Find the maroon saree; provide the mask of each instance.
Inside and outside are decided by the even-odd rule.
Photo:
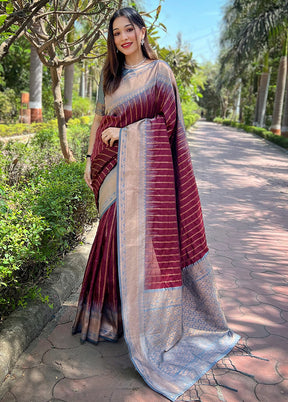
[[[229,330],[217,298],[213,275],[209,260],[200,202],[191,162],[175,80],[167,63],[157,60],[133,70],[125,70],[121,85],[114,94],[105,98],[106,113],[97,132],[92,158],[92,179],[96,200],[101,216],[99,227],[87,266],[79,301],[79,306],[73,328],[74,332],[81,331],[81,339],[96,342],[101,339],[115,340],[122,332],[121,315],[123,320],[125,339],[128,345],[131,359],[139,372],[151,387],[173,401],[190,387],[237,343],[239,336]],[[101,132],[109,126],[120,127],[119,147],[106,147],[101,140]]]

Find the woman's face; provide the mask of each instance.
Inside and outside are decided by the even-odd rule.
[[[126,56],[133,56],[142,55],[141,44],[141,40],[144,39],[145,33],[145,27],[140,28],[136,25],[132,25],[128,18],[122,16],[115,19],[113,23],[113,28],[114,42],[118,50]]]

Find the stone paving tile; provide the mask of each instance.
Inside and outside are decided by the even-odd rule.
[[[277,324],[266,326],[265,324],[265,328],[269,333],[269,334],[273,335],[277,335],[284,338],[287,337],[288,331],[288,324],[287,322],[283,324]],[[288,343],[288,340],[287,341]]]
[[[256,357],[238,356],[232,356],[230,359],[232,363],[236,370],[253,376],[253,377],[257,383],[268,384],[275,384],[281,382],[283,379],[277,370],[276,367],[277,362],[274,360],[266,360],[260,359]]]
[[[26,369],[21,372],[18,372],[17,379],[14,384],[12,380],[12,382],[10,391],[15,397],[17,401],[22,402],[46,402],[52,398],[52,391],[54,384],[62,378],[63,378],[61,371],[52,368],[44,365],[41,365],[36,368]]]
[[[43,359],[43,363],[48,366],[60,370],[65,377],[71,379],[78,379],[100,375],[108,375],[111,369],[110,365],[106,364],[101,357],[101,355],[96,346],[92,352],[90,348],[85,347],[85,345],[81,345],[77,348],[65,349],[50,349],[45,355]]]
[[[124,339],[124,337],[122,337],[117,343],[103,342],[98,343],[97,347],[102,357],[108,358],[110,357],[117,358],[124,355],[128,355],[128,349]],[[87,343],[90,347],[94,346],[88,343]]]
[[[218,402],[222,400],[223,401],[224,399],[223,398],[221,399],[217,396],[215,396],[207,394],[207,395],[202,396],[201,398],[201,402]]]
[[[216,274],[215,278],[218,290],[219,289],[223,289],[221,288],[228,289],[226,288],[233,289],[238,289],[238,284],[236,283],[237,279],[236,279],[231,275],[228,274],[224,276],[223,275],[221,271],[220,274],[217,276]],[[215,265],[213,263],[213,269]],[[215,268],[217,268],[216,266]]]
[[[221,299],[227,297],[234,298],[236,302],[242,306],[247,306],[258,305],[261,303],[260,302],[257,298],[258,294],[250,289],[246,288],[237,288],[237,291],[229,289],[221,289],[219,292]]]
[[[276,368],[278,373],[280,374],[283,379],[288,380],[288,360],[277,364]]]
[[[53,392],[55,398],[67,402],[77,402],[81,401],[90,402],[96,401],[94,402],[110,401],[113,393],[113,390],[111,386],[111,376],[107,382],[105,378],[101,376],[99,377],[92,377],[88,379],[74,380],[66,379],[66,378],[58,382],[55,386]]]
[[[141,388],[137,390],[126,389],[124,390],[118,390],[114,391],[111,398],[111,402],[117,402],[121,401],[130,402],[168,402],[169,400],[163,396],[159,394],[148,388]]]
[[[48,350],[52,348],[51,344],[48,340],[44,339],[37,339],[37,342],[34,341],[27,350],[26,353],[21,356],[18,361],[16,365],[16,367],[24,369],[26,368],[30,368],[37,367],[42,361],[43,356]]]
[[[71,334],[71,322],[69,322],[64,324],[58,325],[56,327],[50,335],[49,335],[48,339],[52,344],[55,348],[67,348],[80,347],[80,339],[79,335],[73,336]]]
[[[268,295],[275,294],[275,293],[272,288],[272,284],[263,282],[260,282],[254,279],[248,279],[242,280],[244,279],[238,279],[240,280],[236,280],[236,282],[239,288],[247,288],[253,291],[257,292],[257,294],[262,295]]]
[[[221,387],[217,386],[212,386],[201,384],[200,386],[194,387],[183,394],[183,396],[178,398],[182,400],[180,401],[187,402],[194,401],[209,402],[220,401],[223,396],[222,392]]]
[[[224,401],[231,402],[238,402],[242,401],[246,402],[254,402],[258,401],[255,394],[255,390],[257,383],[252,379],[248,377],[231,372],[232,373],[225,374],[221,378],[221,385],[225,385],[221,388],[224,400]],[[231,388],[229,389],[225,388],[224,386]]]
[[[235,305],[235,302],[231,300],[226,300],[220,299],[220,301],[221,305],[225,312],[225,315],[227,319],[228,323],[229,323],[236,320],[238,321],[242,321],[243,317],[243,313],[240,309],[241,306],[239,305]]]
[[[282,311],[281,313],[281,317],[287,322],[288,322],[288,312],[286,311]]]
[[[265,325],[267,328],[272,325],[276,324],[280,324],[284,322],[284,321],[280,314],[281,310],[271,305],[262,303],[262,304],[246,306],[241,306],[240,309],[246,317],[249,313],[249,318],[245,319],[260,325]]]
[[[286,297],[282,294],[276,294],[278,293],[271,295],[259,295],[257,296],[257,300],[261,303],[263,303],[267,305],[271,305],[287,312],[288,312],[288,297]],[[282,313],[281,311],[281,317],[283,314]]]
[[[69,322],[72,322],[76,314],[76,306],[63,306],[61,313],[61,314],[57,320],[58,324],[65,324]]]
[[[229,251],[229,247],[227,243],[225,243],[218,241],[214,240],[213,243],[213,249],[214,249],[219,252],[219,251],[221,252],[225,252]]]
[[[272,286],[272,289],[274,292],[279,294],[279,292],[282,296],[282,294],[286,296],[288,296],[288,288],[287,283],[286,285]]]
[[[114,392],[126,388],[131,390],[135,389],[142,388],[144,383],[141,377],[136,373],[138,375],[131,376],[131,371],[127,372],[125,371],[115,377],[112,370],[108,375],[102,375],[81,379],[70,379],[64,378],[55,385],[53,393],[55,398],[61,399],[70,402],[77,402],[80,400],[92,402],[95,401],[95,396],[97,395],[97,400],[102,401],[99,399],[99,393],[107,398],[111,398]]]
[[[7,392],[0,400],[0,402],[17,402],[15,397],[9,392]]]
[[[261,338],[265,338],[269,336],[270,335],[269,333],[264,326],[253,322],[253,320],[249,320],[249,314],[248,317],[243,315],[241,316],[234,316],[234,319],[232,323],[231,320],[230,316],[226,314],[226,315],[229,319],[228,322],[233,330],[234,330],[240,334],[238,335],[244,336],[251,339],[256,338],[256,339]]]
[[[105,362],[110,365],[110,369],[112,369],[116,376],[118,372],[124,372],[124,371],[128,372],[130,371],[132,376],[134,376],[138,377],[138,374],[133,365],[133,364],[130,359],[128,353],[127,355],[119,356],[115,356],[105,357]]]
[[[275,385],[270,385],[258,384],[256,387],[256,391],[255,391],[259,401],[264,402],[287,402],[288,398],[288,382],[287,380]]]
[[[63,400],[57,399],[55,398],[53,398],[48,401],[50,402],[65,402]]]
[[[288,349],[287,344],[288,346],[287,336],[286,338],[274,335],[269,335],[268,337],[262,338],[248,338],[247,343],[248,347],[252,350],[255,355],[266,359],[273,360],[280,362],[284,362],[288,361]]]

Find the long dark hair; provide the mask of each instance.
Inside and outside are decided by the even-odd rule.
[[[125,57],[123,53],[117,51],[114,41],[113,28],[113,24],[116,18],[121,17],[126,17],[130,22],[133,26],[137,26],[141,29],[142,27],[146,27],[145,23],[143,19],[135,9],[131,7],[125,7],[115,12],[111,18],[108,31],[107,48],[108,52],[103,71],[103,86],[105,94],[110,94],[114,92],[119,86],[121,81],[123,68],[124,67]],[[144,38],[144,43],[141,47],[143,53],[146,58],[153,60],[158,59],[155,53],[152,49],[148,41],[147,34],[147,29],[146,30]]]

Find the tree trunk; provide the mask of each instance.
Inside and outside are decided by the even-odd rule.
[[[74,68],[74,64],[69,64],[71,65],[67,65],[64,69],[64,103],[65,101],[64,107],[64,111],[65,121],[68,122],[68,121],[72,116],[72,98],[73,86]]]
[[[241,101],[242,83],[240,78],[238,82],[239,86],[236,89],[235,95],[235,99],[233,113],[233,120],[236,121],[240,121],[240,109]]]
[[[258,126],[259,124],[259,110],[260,94],[260,82],[259,84],[257,96],[255,109],[255,113],[254,117],[253,126]]]
[[[282,115],[284,98],[286,81],[287,71],[287,55],[281,57],[278,72],[276,91],[273,111],[272,122],[270,130],[275,134],[280,135],[281,133],[281,119]]]
[[[69,148],[67,138],[67,130],[64,113],[63,103],[61,91],[61,84],[60,86],[61,81],[62,65],[57,67],[50,67],[50,69],[52,80],[52,89],[54,100],[54,108],[56,113],[58,124],[58,128],[61,148],[64,158],[66,162],[71,162],[76,161],[74,157],[71,150]]]
[[[86,83],[85,68],[86,70],[85,62],[82,63],[81,72],[80,80],[79,95],[80,97],[85,98],[86,96]]]
[[[228,103],[226,97],[227,96],[222,96],[221,98],[221,102],[222,114],[221,112],[222,118],[226,119],[227,115],[226,117],[228,107]]]
[[[263,59],[263,63],[264,65],[259,82],[258,89],[256,105],[255,114],[255,119],[253,125],[263,127],[264,125],[264,121],[265,117],[267,100],[269,87],[271,72],[271,68],[269,68],[269,52],[266,52]]]
[[[30,63],[30,95],[29,106],[31,113],[31,122],[42,122],[42,83],[43,69],[43,65],[38,55],[36,48],[31,44]]]
[[[93,75],[93,71],[91,66],[90,66],[88,71],[87,84],[87,97],[91,100],[92,100],[93,84],[93,78],[92,80]]]
[[[288,74],[287,72],[286,82],[286,90],[284,107],[283,116],[282,126],[281,131],[281,135],[288,138]],[[288,64],[287,65],[287,70],[288,72]],[[286,62],[288,63],[288,61]]]
[[[261,75],[259,90],[259,95],[258,114],[258,118],[259,118],[258,122],[260,127],[264,127],[264,123],[266,110],[267,101],[269,86],[271,73],[271,69],[270,68],[268,72],[263,72]]]

